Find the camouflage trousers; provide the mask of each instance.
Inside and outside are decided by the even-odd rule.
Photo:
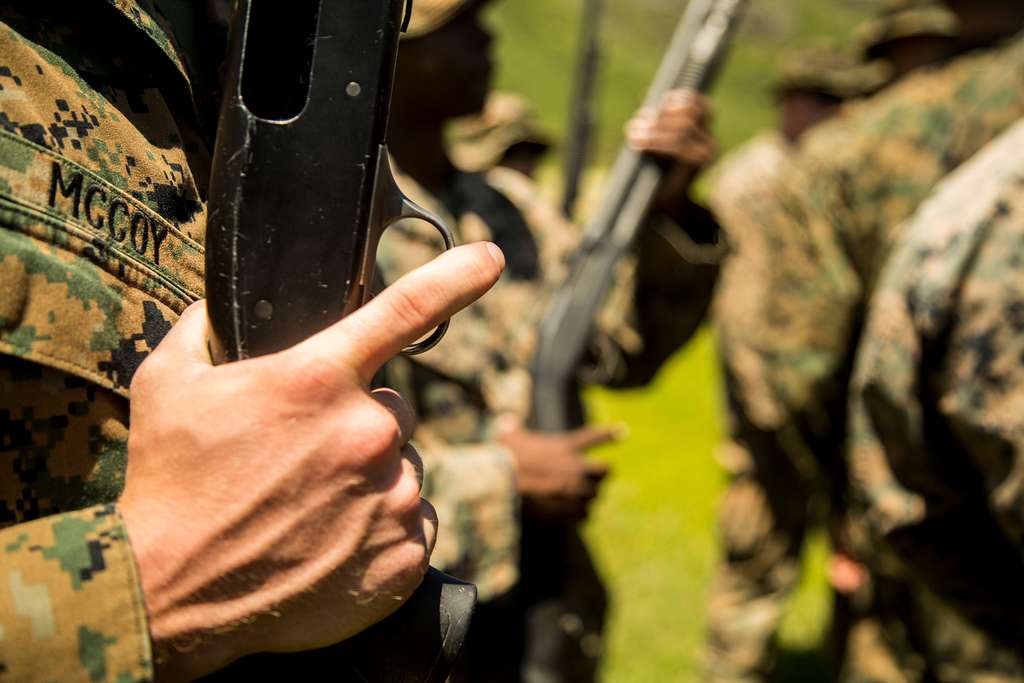
[[[806,468],[796,468],[784,454],[767,448],[754,455],[741,448],[738,458],[726,458],[726,465],[734,475],[719,504],[718,521],[722,555],[714,574],[707,604],[707,638],[704,656],[706,680],[715,682],[748,683],[768,680],[776,662],[775,640],[788,599],[799,581],[802,553],[808,533],[817,526],[837,527],[829,521],[842,517],[843,511],[833,490],[838,484],[827,483],[830,478],[809,477]],[[832,617],[822,657],[836,672],[842,668],[844,679],[890,681],[860,677],[862,661],[878,669],[898,660],[882,622],[884,611],[899,612],[900,590],[875,591],[870,601],[833,594]]]
[[[733,477],[719,504],[718,523],[722,555],[714,574],[707,605],[706,681],[735,683],[765,680],[772,666],[774,636],[780,623],[786,600],[799,579],[800,556],[807,532],[817,516],[812,509],[810,491],[806,479],[783,462],[778,468],[761,466],[748,462],[733,469]]]
[[[873,651],[876,655],[883,647],[887,657],[863,657],[844,672],[843,683],[1021,683],[1024,679],[1024,646],[1020,643],[1004,643],[962,617],[952,608],[921,585],[909,584],[905,593],[904,608],[899,614],[891,613],[872,623],[870,631],[866,628],[851,633],[851,643],[881,645]]]
[[[776,663],[775,639],[788,598],[799,581],[801,554],[808,531],[844,513],[827,495],[827,486],[816,485],[783,457],[773,457],[770,462],[746,461],[742,467],[729,467],[735,473],[720,503],[718,518],[722,555],[714,574],[707,605],[707,641],[704,656],[705,680],[717,683],[752,683],[768,680]],[[835,677],[843,683],[1024,683],[1024,647],[1003,644],[964,619],[925,588],[895,576],[884,575],[872,572],[867,589],[849,597],[834,595],[832,621],[823,653],[838,672]]]

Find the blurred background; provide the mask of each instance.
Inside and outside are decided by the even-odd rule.
[[[704,624],[704,599],[716,550],[714,509],[726,478],[713,456],[721,433],[719,378],[713,332],[706,329],[664,369],[655,383],[645,390],[625,392],[590,390],[587,399],[593,422],[624,422],[632,432],[626,442],[598,451],[614,468],[585,530],[613,596],[609,649],[603,678],[610,683],[646,683],[654,681],[697,681]],[[849,42],[852,28],[877,6],[869,0],[754,0],[712,95],[720,156],[773,122],[771,87],[783,52],[823,35]],[[559,140],[564,139],[580,17],[581,0],[498,0],[488,9],[488,22],[497,37],[498,88],[526,95],[536,104],[542,120]],[[621,144],[623,124],[642,99],[685,4],[682,0],[606,0],[597,102],[598,122],[586,185],[594,189]],[[778,681],[830,680],[829,671],[813,652],[828,621],[829,600],[824,578],[825,542],[820,535],[812,540],[800,590],[792,601],[782,629]],[[546,160],[539,178],[553,200],[559,199],[563,150],[557,147]],[[586,192],[580,213],[587,210]]]

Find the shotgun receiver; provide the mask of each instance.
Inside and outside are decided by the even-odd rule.
[[[617,157],[598,209],[585,228],[567,280],[555,294],[541,322],[536,354],[533,361],[530,428],[540,431],[564,432],[583,424],[584,414],[578,392],[577,371],[587,351],[597,315],[609,291],[617,266],[628,254],[647,217],[664,175],[659,160],[625,146]],[[605,596],[603,587],[576,526],[526,518],[523,523],[520,590],[525,622],[524,679],[527,683],[593,681],[603,628]],[[690,0],[645,100],[646,106],[656,106],[670,89],[687,88],[703,91],[709,87],[747,0]]]
[[[218,363],[280,351],[322,330],[366,302],[372,285],[377,244],[384,229],[401,218],[418,218],[434,225],[449,249],[454,241],[441,221],[406,199],[394,180],[385,143],[390,98],[400,34],[412,11],[406,0],[238,0],[233,19],[224,99],[217,133],[209,199],[206,269],[211,354]],[[418,590],[394,615],[345,642],[313,652],[259,655],[242,659],[213,677],[233,680],[301,677],[376,683],[441,683],[448,675],[466,635],[475,605],[476,588],[431,569]],[[442,325],[423,341],[405,350],[408,354],[422,352],[440,340],[447,325]]]

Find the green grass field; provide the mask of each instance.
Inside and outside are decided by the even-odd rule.
[[[611,683],[641,683],[698,680],[703,631],[703,603],[716,553],[713,511],[725,478],[712,456],[721,433],[718,377],[713,334],[705,331],[673,360],[649,389],[627,392],[591,391],[587,398],[595,421],[626,423],[632,432],[628,440],[599,453],[615,466],[585,531],[614,597],[604,681]],[[822,34],[843,39],[870,8],[869,0],[752,0],[750,11],[715,91],[716,132],[725,151],[773,122],[771,84],[783,51]],[[554,133],[564,134],[580,0],[506,0],[493,3],[489,20],[498,37],[499,87],[531,96]],[[622,126],[644,93],[684,3],[665,0],[606,0],[599,131],[594,165],[607,164],[618,149]],[[827,620],[827,593],[823,579],[824,542],[814,539],[805,564],[804,583],[785,619],[780,640],[789,657],[780,664],[780,678],[793,681],[824,680],[821,664],[810,655]],[[550,190],[557,187],[561,160],[555,151],[543,176]]]

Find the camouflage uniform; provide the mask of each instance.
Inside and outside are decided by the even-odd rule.
[[[146,615],[131,547],[114,503],[123,485],[129,415],[127,396],[131,376],[187,305],[202,295],[204,209],[200,194],[208,164],[189,85],[202,87],[181,45],[197,36],[174,36],[166,17],[152,1],[112,0],[64,5],[50,13],[29,3],[5,3],[0,12],[0,323],[0,585],[0,676],[15,680],[130,681],[151,679],[153,671]],[[188,2],[173,6],[176,21],[194,11]]]
[[[785,601],[799,577],[799,559],[804,533],[809,523],[809,504],[813,475],[795,469],[789,459],[774,451],[733,441],[720,448],[717,457],[732,479],[718,506],[718,530],[723,556],[714,574],[707,603],[708,643],[705,659],[708,679],[726,681],[757,680],[769,669],[771,640],[780,623]],[[735,333],[733,320],[746,320],[751,314],[766,274],[759,271],[771,264],[747,257],[747,252],[764,253],[769,250],[760,232],[749,221],[762,195],[792,161],[796,150],[777,132],[764,133],[724,159],[713,182],[709,204],[729,236],[732,252],[724,262],[714,306],[729,406],[744,400],[751,410],[770,413],[773,408],[756,355],[742,349],[742,333]],[[754,262],[760,270],[742,270],[738,265]],[[730,425],[730,433],[738,433],[737,425]]]
[[[424,491],[438,509],[441,526],[433,559],[435,565],[476,584],[482,602],[500,595],[516,583],[518,575],[518,504],[511,453],[494,439],[494,418],[508,414],[525,421],[529,412],[530,370],[539,323],[551,293],[567,275],[569,259],[577,243],[576,229],[540,194],[537,184],[516,170],[497,167],[482,173],[457,171],[443,191],[434,196],[408,176],[399,176],[399,185],[413,200],[442,217],[452,227],[457,242],[489,240],[499,245],[507,256],[505,274],[489,294],[454,317],[448,335],[436,349],[413,359],[400,358],[388,364],[388,385],[399,388],[416,408],[420,421],[414,438],[427,466]],[[593,365],[584,370],[587,380],[616,385],[635,385],[648,381],[660,365],[697,328],[708,306],[718,266],[697,261],[705,255],[718,253],[718,228],[706,211],[693,207],[695,221],[684,230],[666,218],[653,216],[638,249],[641,267],[628,263],[617,276],[618,286],[600,317],[592,351]],[[432,229],[404,221],[385,233],[377,259],[387,281],[429,260],[441,246]],[[408,40],[434,31],[480,0],[421,0],[414,4]]]
[[[817,464],[808,456],[796,460],[771,444],[733,440],[719,450],[718,457],[732,479],[718,506],[718,529],[723,556],[713,578],[708,601],[708,644],[705,661],[710,680],[757,680],[770,669],[772,639],[780,624],[785,602],[798,581],[803,540],[810,527],[826,520],[831,490]],[[745,324],[753,317],[774,263],[767,257],[774,247],[757,225],[762,210],[773,201],[774,183],[795,170],[799,148],[777,131],[764,132],[722,160],[711,177],[710,206],[727,235],[732,251],[723,264],[714,304],[733,435],[741,432],[744,414],[762,422],[776,420],[780,409],[773,400],[762,359],[747,344]],[[784,61],[778,92],[813,93],[846,100],[871,91],[881,82],[882,74],[875,68],[855,62],[831,45],[820,44],[795,52]]]
[[[923,648],[928,669],[941,681],[1024,681],[1024,586],[1024,460],[1022,454],[1024,375],[1021,359],[1024,348],[1024,271],[1024,159],[1024,123],[1018,123],[949,177],[904,227],[882,274],[871,303],[852,386],[851,411],[850,479],[873,542],[884,548],[889,569],[912,577],[914,600],[905,625]]]
[[[723,323],[722,345],[727,365],[727,382],[743,389],[730,393],[730,441],[727,451],[754,465],[769,454],[772,462],[786,461],[793,471],[808,466],[828,473],[832,494],[840,503],[845,490],[842,456],[845,442],[847,386],[854,352],[859,338],[861,318],[885,256],[902,220],[911,214],[936,183],[1024,113],[1024,41],[1015,39],[1004,46],[962,56],[942,68],[915,73],[870,100],[848,106],[839,117],[818,127],[803,141],[799,160],[750,206],[751,229],[764,249],[739,250],[728,267],[739,280],[757,274],[757,287],[746,287],[739,303],[731,301],[718,314]],[[774,552],[784,554],[793,540],[781,537]],[[785,488],[785,497],[800,498],[800,493]]]

